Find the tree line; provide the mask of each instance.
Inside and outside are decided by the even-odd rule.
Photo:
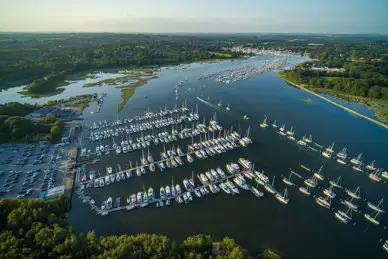
[[[55,115],[51,115],[44,119],[36,121],[31,120],[25,117],[28,114],[41,107],[39,105],[23,104],[14,102],[4,104],[0,104],[0,143],[19,142],[26,142],[40,140],[49,140],[56,142],[60,140],[62,135],[62,131],[64,127],[63,121],[56,118]]]
[[[240,54],[227,51],[223,48],[229,43],[193,36],[185,36],[126,34],[110,34],[0,34],[0,47],[2,58],[0,62],[0,88],[8,88],[23,82],[30,85],[24,90],[30,95],[55,92],[58,86],[67,76],[84,70],[116,67],[147,66],[154,66],[170,64],[179,64],[183,62],[189,62],[216,58],[220,59],[240,56]],[[217,55],[220,53],[229,55]]]
[[[68,226],[66,215],[67,209],[67,200],[63,195],[58,198],[47,201],[35,199],[20,200],[16,199],[5,199],[0,202],[0,257],[9,259],[16,258],[217,258],[227,258],[234,259],[251,258],[248,252],[242,248],[232,239],[226,237],[220,242],[216,242],[208,235],[200,234],[188,237],[180,243],[171,240],[165,236],[150,234],[107,236],[97,237],[94,232],[78,233]],[[269,259],[280,259],[278,255],[270,251],[266,251],[258,258]]]

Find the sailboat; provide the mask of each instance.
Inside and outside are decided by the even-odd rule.
[[[319,205],[325,208],[330,209],[331,205],[331,198],[329,197],[323,197],[321,196],[315,199],[318,205]]]
[[[288,197],[287,193],[287,189],[286,187],[283,195],[279,193],[278,192],[275,196],[277,200],[278,199],[281,203],[288,204],[288,203],[290,200]]]
[[[273,121],[272,126],[273,128],[277,128],[278,127],[276,123],[276,120],[274,120],[274,123]]]
[[[153,157],[152,156],[149,151],[149,147],[147,148],[148,154],[147,158],[149,163],[153,163],[154,161]]]
[[[382,208],[384,199],[382,198],[377,205],[376,205],[369,201],[367,203],[368,207],[375,211],[379,213],[383,213],[386,211]]]
[[[364,218],[368,221],[376,225],[379,225],[380,223],[380,222],[378,218],[378,217],[380,213],[379,212],[375,212],[371,214],[366,213],[364,214]]]
[[[315,188],[317,185],[317,183],[315,175],[314,175],[311,177],[306,179],[304,182],[306,185],[312,188]]]
[[[227,111],[230,111],[229,103],[226,108]]]
[[[364,172],[363,168],[362,165],[363,167],[363,162],[356,164],[352,166],[353,169],[360,172]]]
[[[354,198],[352,196],[350,199],[342,200],[344,201],[340,202],[349,208],[357,212],[358,208],[358,206],[357,205],[353,203]]]
[[[330,187],[325,189],[324,189],[323,193],[327,196],[331,198],[335,198],[336,194],[334,193],[333,188],[334,188],[333,185],[330,185]]]
[[[381,180],[381,170],[378,169],[373,172],[369,174],[369,178],[374,181],[376,182],[380,182]]]
[[[343,187],[339,184],[341,180],[341,176],[340,175],[335,183],[333,180],[331,180],[329,181],[330,185],[331,185],[338,188],[342,189]]]
[[[264,114],[264,119],[262,123],[260,125],[261,128],[265,128],[268,127],[267,120],[266,114],[265,116]]]
[[[297,143],[298,144],[302,146],[306,146],[308,144],[303,140],[307,137],[306,136],[305,134],[302,138],[303,139],[298,140]]]
[[[347,194],[351,197],[357,199],[361,199],[360,192],[360,188],[359,186],[354,190],[346,190]]]
[[[312,143],[312,135],[311,134],[307,137],[303,137],[303,141],[309,144]]]
[[[336,161],[341,164],[344,165],[348,162],[346,162],[347,154],[347,148],[345,147],[337,154],[337,158]]]
[[[264,187],[269,193],[274,194],[276,193],[276,189],[274,188],[275,176],[273,178],[272,184],[266,183],[264,186]]]
[[[323,165],[322,165],[317,172],[314,172],[314,176],[318,179],[322,181],[325,179],[325,178],[322,173]]]
[[[374,159],[371,163],[371,164],[366,165],[366,169],[370,170],[371,171],[375,171],[376,169],[375,165],[375,161]]]
[[[286,135],[285,130],[285,124],[282,124],[280,128],[279,127],[279,131],[277,131],[277,133],[283,136],[285,136]]]
[[[219,107],[223,106],[222,105],[221,99],[217,105]]]
[[[339,220],[341,222],[345,224],[347,224],[352,220],[352,216],[351,215],[352,211],[349,207],[348,210],[345,212],[341,210],[337,210],[335,213],[335,218]],[[350,216],[348,215],[349,213],[350,211]]]
[[[258,185],[258,184],[257,182],[256,188],[252,186],[249,186],[249,188],[254,195],[259,198],[264,196],[264,193],[260,191],[257,189]]]
[[[147,165],[148,163],[148,162],[144,155],[144,151],[142,148],[142,152],[141,163],[143,165]]]
[[[292,172],[291,170],[289,177],[287,178],[283,177],[282,181],[284,181],[282,182],[290,186],[294,186],[296,184],[292,182],[291,179],[293,173]]]
[[[362,153],[361,153],[356,157],[351,159],[350,162],[355,165],[357,165],[363,162],[361,161],[362,155]]]
[[[305,187],[303,186],[299,188],[299,191],[306,195],[311,195],[311,193],[309,189],[309,186]]]
[[[322,151],[322,155],[325,157],[330,159],[331,158],[334,151],[333,149],[334,147],[334,141],[331,146],[327,147],[323,153]]]

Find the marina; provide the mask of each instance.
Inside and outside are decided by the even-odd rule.
[[[282,247],[278,236],[295,236],[296,232],[286,227],[292,217],[300,220],[294,226],[316,233],[308,239],[301,237],[298,242],[286,243],[284,250],[298,258],[300,240],[305,244],[303,249],[308,256],[300,258],[327,258],[327,253],[316,256],[317,243],[324,238],[328,247],[332,248],[340,243],[344,248],[342,258],[351,257],[364,251],[378,255],[382,250],[382,244],[377,241],[385,238],[386,214],[381,212],[377,217],[380,223],[377,227],[365,218],[364,213],[374,217],[376,213],[366,205],[368,201],[378,204],[382,191],[386,186],[383,170],[377,174],[382,180],[378,183],[365,177],[374,172],[365,168],[374,160],[376,169],[387,168],[382,152],[374,152],[374,148],[351,141],[360,133],[358,128],[349,129],[346,123],[355,119],[350,116],[340,114],[343,121],[338,121],[336,127],[330,128],[323,126],[329,120],[316,111],[323,105],[326,113],[330,110],[326,104],[310,105],[311,109],[306,109],[306,104],[299,100],[308,98],[304,93],[282,84],[278,87],[270,82],[278,80],[270,72],[218,87],[215,81],[207,79],[198,84],[198,77],[206,72],[211,73],[212,69],[204,70],[190,66],[184,71],[164,71],[152,86],[153,95],[148,84],[140,88],[120,115],[107,116],[105,110],[109,103],[109,93],[104,99],[104,104],[97,118],[85,119],[85,123],[92,126],[94,121],[111,122],[144,115],[146,111],[157,113],[165,109],[165,105],[175,102],[175,89],[177,82],[184,81],[179,94],[179,104],[172,107],[182,107],[181,100],[186,100],[187,114],[195,113],[198,104],[200,112],[198,120],[166,126],[166,133],[174,130],[181,132],[180,126],[195,129],[205,116],[207,121],[217,112],[217,123],[224,128],[214,133],[215,138],[235,131],[242,135],[239,128],[250,128],[249,137],[253,143],[244,148],[237,148],[232,152],[226,152],[221,155],[201,159],[191,152],[194,163],[189,163],[185,156],[181,157],[185,165],[168,168],[164,161],[164,172],[160,171],[158,163],[166,145],[166,151],[179,146],[184,154],[189,153],[188,145],[205,141],[213,138],[213,133],[203,133],[194,137],[194,141],[189,137],[182,139],[177,135],[177,141],[156,144],[150,139],[150,145],[125,154],[115,155],[115,151],[98,156],[99,162],[88,165],[87,172],[95,171],[97,175],[105,176],[110,166],[114,175],[130,168],[129,161],[133,162],[133,168],[144,168],[146,173],[137,178],[136,169],[129,180],[122,180],[101,188],[83,188],[84,195],[89,197],[100,211],[103,200],[107,204],[110,196],[113,210],[118,202],[122,208],[128,206],[127,200],[132,201],[132,193],[144,199],[144,194],[152,187],[154,196],[160,199],[160,187],[164,187],[164,194],[177,192],[170,186],[180,184],[181,199],[163,200],[163,208],[161,202],[128,211],[123,209],[102,217],[75,195],[73,202],[74,211],[70,212],[70,217],[78,230],[87,231],[99,221],[103,226],[107,220],[112,223],[109,228],[99,227],[95,232],[100,234],[121,233],[128,230],[135,233],[148,232],[159,232],[178,240],[189,232],[191,228],[178,231],[174,227],[177,223],[191,226],[194,217],[198,231],[224,237],[224,226],[228,220],[239,219],[238,228],[227,232],[253,251],[257,245],[268,241],[276,247]],[[216,186],[207,187],[208,192],[214,194],[204,196],[198,188],[191,192],[191,203],[183,181],[194,178],[196,186],[203,185],[196,175],[208,173],[213,176],[211,169],[222,168],[226,175],[230,175],[224,164],[237,163],[238,157],[243,157],[254,165],[255,171],[245,171],[241,174],[245,179],[249,190],[239,186],[240,180],[231,177],[229,183],[217,184],[218,192]],[[292,117],[284,110],[290,103],[280,105],[281,113],[276,108],[267,105],[265,98],[276,103],[279,98],[271,94],[273,87],[282,98],[289,98],[291,93],[296,97],[289,99],[294,108],[300,106]],[[330,187],[329,181],[337,182],[338,176],[342,176],[340,184],[344,189],[333,187],[331,191],[335,194],[329,210],[318,205],[314,199],[327,196],[322,192]],[[89,141],[90,131],[87,127],[83,133],[83,148],[94,151],[100,141]],[[358,155],[354,152],[363,152],[363,173],[356,172],[349,160]],[[125,143],[131,135],[133,143],[142,137],[140,132],[127,134],[124,129],[116,139],[116,144],[121,146],[121,135]],[[143,156],[148,162],[148,149],[154,161],[155,172],[141,163]],[[346,190],[354,190],[360,184],[360,199],[351,200]],[[346,166],[339,164],[337,155],[346,146]],[[324,157],[321,153],[335,141],[331,160]],[[143,131],[143,136],[154,135],[157,139],[159,132],[165,132],[163,128]],[[344,223],[337,218],[336,213],[346,220],[345,214],[352,218],[347,224],[352,230],[342,229]],[[311,188],[303,182],[315,175],[317,187]],[[289,200],[287,206],[277,198],[276,194],[284,196],[286,187]],[[377,143],[384,142],[384,133],[369,136]],[[358,207],[356,212],[340,202],[347,200]],[[102,140],[103,144],[113,146],[112,137]],[[270,194],[263,185],[269,189],[275,177],[273,187],[276,193]],[[181,75],[169,78],[163,77],[163,73]],[[339,134],[335,132],[345,129],[353,134]],[[257,237],[257,228],[265,232],[264,236]],[[294,185],[290,186],[282,181],[288,178]],[[239,195],[231,190],[230,183],[236,187]],[[265,113],[267,127],[261,127]],[[225,219],[216,222],[210,215]],[[156,220],[155,216],[164,218],[163,224]],[[181,111],[171,116],[175,119],[183,113]],[[94,156],[86,157],[80,160],[94,160]],[[222,71],[230,68],[218,66],[217,70]],[[362,240],[363,248],[354,245]],[[302,188],[307,189],[309,196],[302,192]],[[335,237],[329,237],[333,231],[337,232]],[[278,133],[283,127],[285,136]],[[179,200],[184,204],[189,206],[178,206]],[[90,220],[79,220],[86,215]],[[200,101],[198,97],[212,105]],[[247,229],[243,234],[239,229]],[[302,117],[311,120],[307,123]],[[257,82],[255,87],[251,86],[253,82]],[[239,66],[240,60],[233,66]],[[221,92],[221,87],[228,90]],[[184,80],[186,74],[189,81]]]

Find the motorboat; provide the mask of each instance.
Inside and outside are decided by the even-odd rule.
[[[227,184],[225,185],[233,191],[233,193],[234,193],[238,194],[239,192],[238,188],[231,182],[228,180],[227,180],[225,184]]]
[[[164,200],[166,197],[166,195],[164,187],[160,187],[160,199]]]

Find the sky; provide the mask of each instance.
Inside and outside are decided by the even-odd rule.
[[[281,33],[374,33],[388,34],[388,0],[0,0],[0,32],[129,32],[166,33]]]

